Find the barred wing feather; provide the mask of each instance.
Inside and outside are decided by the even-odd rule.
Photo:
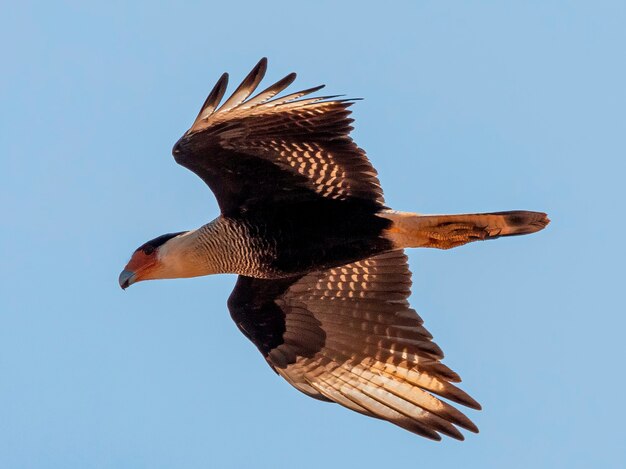
[[[349,108],[354,101],[330,96],[304,98],[310,94],[319,90],[320,86],[278,97],[296,78],[294,72],[252,97],[265,74],[268,60],[262,59],[227,100],[220,106],[227,87],[228,75],[224,74],[212,90],[192,126],[175,145],[173,152],[176,161],[194,172],[204,180],[215,194],[223,214],[230,215],[261,206],[293,201],[313,200],[319,197],[342,200],[356,198],[382,205],[384,201],[377,174],[362,149],[357,146],[349,135],[352,129]]]
[[[440,439],[440,433],[462,440],[458,427],[477,432],[476,426],[462,413],[442,398],[479,410],[480,405],[452,382],[460,382],[459,376],[442,363],[443,354],[423,325],[423,321],[409,305],[407,299],[410,294],[411,276],[404,251],[396,250],[361,261],[295,278],[275,280],[265,280],[240,277],[229,301],[230,314],[244,334],[255,343],[270,365],[293,386],[312,397],[335,402],[358,412],[388,421],[420,435],[433,439]]]

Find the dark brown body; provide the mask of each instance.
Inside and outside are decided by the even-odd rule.
[[[381,208],[370,201],[318,199],[319,200],[296,204],[282,204],[260,211],[227,218],[233,222],[244,227],[247,234],[247,243],[255,248],[248,254],[259,259],[263,270],[254,276],[266,278],[291,276],[341,265],[387,251],[392,249],[392,243],[384,236],[384,232],[391,224],[390,220],[377,216]]]

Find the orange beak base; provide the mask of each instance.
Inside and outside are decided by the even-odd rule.
[[[120,288],[125,289],[134,283],[149,278],[149,271],[157,264],[156,256],[156,252],[149,254],[145,254],[142,250],[138,250],[133,255],[124,269],[120,274],[119,279]]]

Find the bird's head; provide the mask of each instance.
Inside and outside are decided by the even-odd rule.
[[[184,232],[165,234],[158,237],[145,243],[135,250],[130,260],[120,274],[119,279],[120,288],[125,289],[134,283],[144,280],[168,278],[175,278],[183,275],[176,275],[176,270],[175,262],[173,262],[171,252],[176,250],[171,248],[178,243],[175,240],[189,232]]]

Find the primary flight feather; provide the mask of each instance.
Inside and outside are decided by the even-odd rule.
[[[296,78],[293,73],[253,96],[264,76],[268,60],[262,59],[227,100],[220,105],[227,89],[228,74],[222,75],[205,102],[192,126],[173,147],[175,161],[197,174],[215,194],[221,213],[215,220],[195,230],[163,235],[140,246],[118,278],[123,289],[140,280],[190,277],[220,273],[240,274],[227,305],[238,328],[255,344],[271,367],[297,389],[317,399],[332,401],[369,416],[383,419],[430,439],[441,439],[440,433],[463,440],[459,427],[477,433],[477,427],[447,400],[480,410],[480,405],[455,385],[461,378],[440,361],[444,355],[406,299],[410,296],[411,276],[403,249],[411,247],[451,248],[477,240],[532,233],[543,229],[549,221],[545,213],[524,211],[453,215],[424,215],[390,210],[385,204],[377,174],[365,154],[351,139],[350,99],[339,99],[335,96],[307,97],[322,86],[278,97]]]

